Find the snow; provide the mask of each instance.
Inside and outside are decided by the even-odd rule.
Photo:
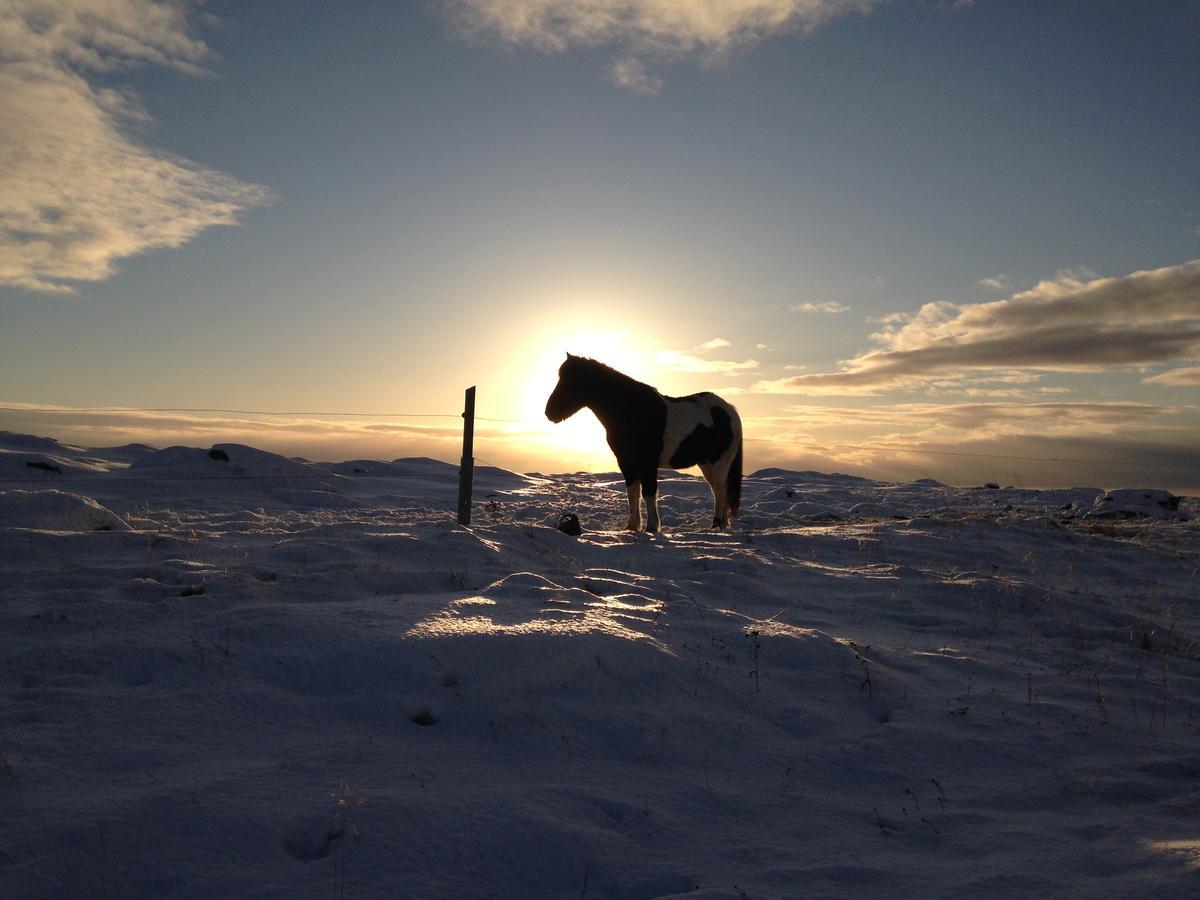
[[[0,896],[261,896],[734,897],[914,895],[1194,896],[1200,881],[1200,549],[1197,501],[1149,491],[982,489],[770,469],[745,478],[743,514],[730,532],[708,531],[712,503],[703,480],[674,473],[661,482],[662,535],[624,533],[625,488],[614,474],[535,476],[478,468],[472,527],[453,522],[457,468],[431,459],[310,464],[230,443],[213,448],[83,448],[3,433],[0,448]],[[553,527],[563,511],[578,514],[584,534],[572,538]]]
[[[32,491],[12,490],[0,493],[0,522],[7,528],[78,532],[109,530],[128,530],[129,526],[118,516],[88,497],[56,490]]]
[[[1188,512],[1180,509],[1181,500],[1166,491],[1153,489],[1121,489],[1108,492],[1097,498],[1092,508],[1086,515],[1095,518],[1127,519],[1150,518],[1179,519],[1188,517]]]

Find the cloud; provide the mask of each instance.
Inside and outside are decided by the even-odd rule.
[[[107,447],[137,442],[162,447],[181,444],[204,447],[224,442],[241,443],[289,456],[302,456],[312,460],[389,459],[407,456],[428,456],[458,464],[462,446],[462,424],[459,414],[423,417],[376,414],[264,413],[228,410],[159,410],[124,408],[87,408],[5,401],[0,398],[3,432],[53,436],[61,442],[86,447]],[[477,448],[486,447],[486,462],[525,472],[532,468],[557,472],[582,470],[610,471],[615,464],[604,441],[581,449],[566,449],[555,437],[555,426],[545,420],[498,422],[477,418],[474,432]],[[0,462],[6,452],[0,445]]]
[[[743,418],[754,465],[806,466],[825,472],[837,467],[872,477],[904,479],[927,476],[962,485],[1000,479],[1030,486],[1062,486],[1066,484],[1150,485],[1191,492],[1200,487],[1200,450],[1195,449],[1200,410],[1197,406],[1165,406],[1128,402],[983,403],[919,403],[848,406],[797,405],[788,407],[784,416]]]
[[[1039,387],[1033,390],[1022,388],[974,387],[963,387],[956,384],[952,384],[945,386],[935,385],[928,388],[928,394],[932,397],[962,396],[974,398],[1009,399],[1034,399],[1040,397],[1044,399],[1045,395],[1066,394],[1072,393],[1071,388],[1061,387]]]
[[[225,442],[242,443],[291,455],[302,455],[312,459],[393,458],[399,455],[431,455],[451,461],[461,449],[462,425],[438,420],[391,420],[368,416],[327,418],[303,414],[266,416],[228,411],[147,410],[112,408],[85,408],[3,401],[0,405],[7,429],[32,434],[50,434],[67,443],[99,447],[135,442],[158,446],[178,445],[203,446]],[[477,439],[509,439],[509,431],[477,422]]]
[[[157,248],[182,246],[209,226],[235,224],[243,211],[270,200],[268,189],[141,144],[132,134],[150,120],[133,95],[93,84],[87,77],[143,64],[161,65],[192,75],[202,75],[209,48],[191,33],[184,3],[123,0],[85,4],[51,0],[25,0],[0,8],[0,283],[43,292],[70,293],[72,281],[96,281],[111,276],[119,259]]]
[[[758,383],[751,390],[770,393],[873,394],[883,390],[920,388],[935,380],[970,377],[1005,370],[1020,372],[1098,372],[1108,368],[1150,365],[1179,360],[1200,359],[1200,259],[1185,264],[1113,278],[1083,280],[1078,272],[1067,272],[1004,300],[975,304],[958,304],[946,301],[929,302],[915,314],[884,317],[882,330],[871,336],[878,347],[844,362],[839,372],[807,374]]]
[[[1082,436],[1119,435],[1150,422],[1183,412],[1178,409],[1131,402],[1058,402],[1030,403],[993,402],[989,403],[931,404],[903,404],[893,408],[899,415],[921,425],[921,434],[927,437],[939,434],[962,440],[977,440],[1004,435],[1019,436],[1034,434],[1061,436]]]
[[[817,375],[791,376],[778,379],[763,379],[750,386],[750,393],[764,394],[830,395],[835,396],[874,396],[880,393],[880,387],[870,384],[826,383],[819,380],[815,383],[811,383],[811,379],[825,377]]]
[[[850,310],[851,308],[835,300],[816,303],[806,302],[789,308],[792,312],[806,314],[819,314],[836,315]]]
[[[1200,366],[1193,366],[1170,370],[1155,376],[1143,379],[1143,384],[1161,384],[1171,386],[1185,386],[1200,385]]]
[[[618,87],[648,96],[654,96],[661,90],[663,83],[661,78],[648,74],[644,65],[636,56],[623,56],[611,61],[608,71],[609,80]]]
[[[654,353],[653,363],[660,368],[672,371],[691,374],[708,373],[732,375],[756,369],[760,365],[756,360],[734,361],[704,359],[685,352],[671,349],[664,349]]]
[[[981,279],[977,282],[977,286],[988,290],[997,291],[1005,291],[1009,289],[1011,285],[1010,281],[1007,275],[1002,274]]]
[[[1195,409],[1130,402],[967,402],[946,404],[908,403],[853,407],[834,407],[815,405],[794,405],[787,408],[788,417],[771,420],[807,428],[844,428],[854,426],[871,426],[903,431],[908,436],[938,437],[968,440],[1007,435],[1041,434],[1098,436],[1122,433],[1132,426],[1174,417],[1194,415]]]
[[[883,0],[635,0],[449,0],[447,14],[465,36],[478,40],[496,40],[510,45],[529,46],[545,52],[563,52],[573,47],[613,46],[619,53],[608,72],[613,83],[643,93],[656,93],[663,82],[645,73],[644,58],[672,59],[693,58],[706,62],[721,58],[737,47],[749,45],[774,35],[793,32],[808,33],[835,17],[851,13],[867,13]]]
[[[715,338],[702,344],[697,348],[701,351],[710,351],[731,346],[731,344],[728,340],[721,338]]]
[[[1024,403],[919,403],[848,406],[794,405],[778,416],[743,415],[747,441],[747,471],[770,465],[840,471],[892,479],[932,477],[952,483],[979,483],[990,480],[1019,481],[1027,486],[1062,486],[1066,484],[1153,485],[1191,494],[1200,489],[1200,455],[1196,439],[1200,407],[1107,402],[1022,404]],[[90,409],[0,401],[6,428],[32,434],[51,434],[67,443],[96,447],[136,441],[162,446],[182,443],[197,447],[223,442],[244,443],[289,455],[328,460],[426,455],[456,462],[461,448],[461,425],[456,416],[393,421],[380,416],[322,417],[316,414],[281,414],[121,409]],[[476,421],[476,439],[488,445],[487,460],[517,470],[569,471],[582,466],[603,472],[612,462],[601,441],[596,452],[567,452],[547,444],[548,422],[498,423]]]

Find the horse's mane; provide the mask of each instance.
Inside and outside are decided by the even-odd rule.
[[[582,364],[588,371],[588,375],[594,378],[627,385],[648,386],[600,361],[588,357],[576,356],[571,356],[572,361]]]

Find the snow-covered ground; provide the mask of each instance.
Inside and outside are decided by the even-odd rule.
[[[0,897],[363,897],[1196,896],[1200,891],[1200,507],[1151,491],[973,489],[768,469],[746,478],[743,514],[731,532],[710,532],[710,497],[702,480],[679,474],[661,484],[664,534],[624,533],[625,489],[613,475],[526,476],[478,469],[472,527],[455,524],[456,469],[431,459],[310,464],[243,447],[83,449],[6,433],[0,447]],[[563,510],[578,514],[585,532],[574,538],[552,527]]]

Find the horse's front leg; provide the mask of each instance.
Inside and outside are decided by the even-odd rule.
[[[627,482],[629,509],[629,517],[627,527],[628,530],[636,532],[640,530],[642,525],[641,506],[642,486],[640,481]]]

